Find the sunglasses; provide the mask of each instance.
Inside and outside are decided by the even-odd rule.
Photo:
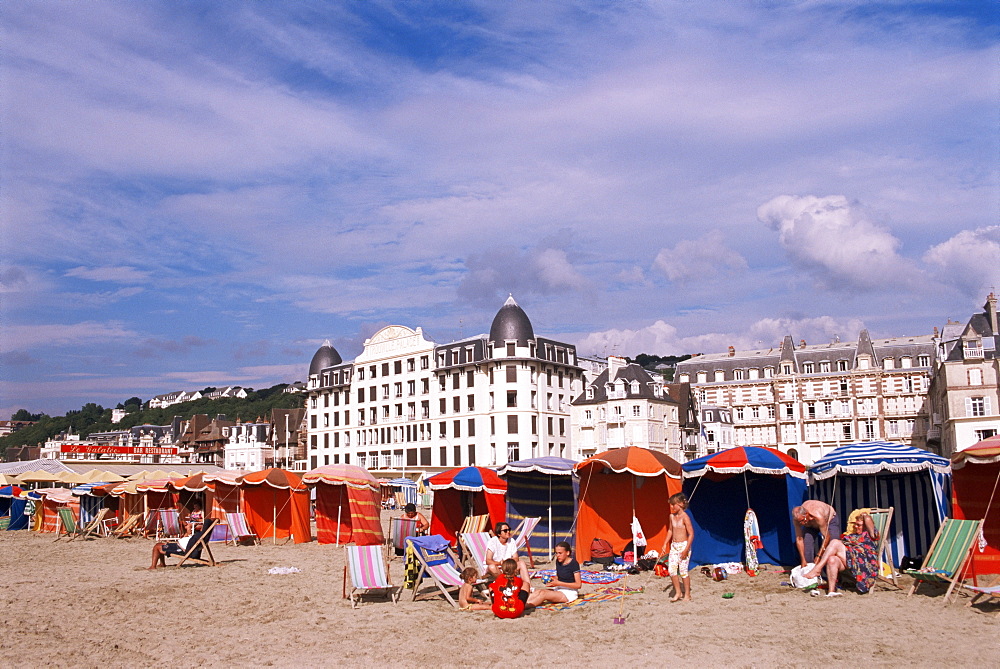
[[[511,531],[512,530],[508,527],[504,528],[501,528],[497,531],[500,533],[510,533]]]

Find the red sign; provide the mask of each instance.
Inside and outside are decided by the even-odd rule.
[[[109,454],[150,455],[176,455],[178,451],[178,447],[142,447],[84,444],[63,444],[59,447],[61,452],[66,453]]]

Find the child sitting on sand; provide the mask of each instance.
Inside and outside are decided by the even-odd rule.
[[[473,585],[478,579],[478,571],[472,567],[466,567],[460,574],[463,583],[459,591],[459,607],[461,611],[471,611],[490,610],[491,606],[490,602],[475,595],[473,589]]]
[[[670,508],[670,520],[662,552],[666,552],[669,544],[668,570],[674,589],[674,595],[669,601],[675,602],[683,598],[684,601],[691,601],[691,587],[688,567],[694,533],[690,517],[686,511],[688,504],[686,496],[682,493],[678,493],[671,496],[668,500]],[[683,578],[683,589],[681,584]]]

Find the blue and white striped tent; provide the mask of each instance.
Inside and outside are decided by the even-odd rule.
[[[921,449],[892,442],[877,441],[843,445],[809,466],[809,497],[832,504],[844,522],[854,509],[865,507],[895,507],[894,517],[890,531],[889,544],[894,564],[898,565],[902,557],[925,555],[943,519],[949,515],[951,490],[951,465],[948,459]]]
[[[404,497],[405,503],[410,503],[417,504],[418,500],[418,486],[415,481],[405,478],[390,479],[386,483],[402,492]]]
[[[96,496],[91,492],[94,487],[108,485],[109,482],[93,482],[75,486],[71,491],[73,495],[80,497],[80,509],[79,524],[85,525],[91,522],[96,516],[105,504],[105,498]]]

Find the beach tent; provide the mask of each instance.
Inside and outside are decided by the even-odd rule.
[[[226,513],[235,513],[241,511],[239,477],[247,473],[237,470],[223,470],[209,473],[199,472],[187,477],[171,480],[168,487],[178,493],[178,504],[185,518],[192,511],[195,500],[201,503],[206,518],[215,518],[223,521],[214,526],[210,540],[214,542],[231,540],[229,526],[225,523]]]
[[[95,518],[102,508],[111,508],[110,501],[116,499],[106,495],[98,495],[93,489],[106,485],[110,482],[89,482],[77,486],[71,489],[71,493],[79,499],[80,508],[79,515],[79,521],[80,525],[87,525]]]
[[[406,478],[397,478],[386,481],[382,481],[382,484],[390,487],[395,492],[402,492],[405,503],[412,503],[416,505],[418,502],[418,484],[413,480]]]
[[[29,525],[29,517],[24,513],[27,504],[27,500],[23,492],[19,487],[8,485],[0,489],[0,516],[8,516],[9,520],[7,530],[20,530],[27,529]]]
[[[993,436],[952,455],[953,476],[953,516],[958,519],[983,520],[982,539],[974,548],[969,574],[977,577],[986,574],[1000,574],[1000,436]]]
[[[575,461],[551,456],[509,462],[498,469],[498,475],[507,482],[506,509],[506,519],[514,528],[525,518],[537,517],[541,518],[529,540],[533,555],[553,557],[555,543],[566,541],[573,545],[573,522],[576,516],[576,500],[579,488],[579,479],[574,476]]]
[[[57,532],[60,527],[60,521],[57,509],[68,506],[72,511],[74,518],[79,518],[79,501],[67,488],[43,488],[32,491],[39,498],[35,506],[35,516],[32,529],[38,532],[51,533]]]
[[[942,521],[949,513],[951,486],[951,465],[948,459],[921,449],[892,442],[877,441],[844,445],[837,448],[809,466],[809,497],[831,504],[845,523],[852,509],[866,507],[894,507],[895,511],[887,540],[894,565],[898,566],[903,556],[917,557],[926,553]]]
[[[506,519],[505,498],[507,485],[494,470],[480,467],[462,467],[445,471],[425,479],[425,484],[434,494],[430,533],[443,535],[452,545],[456,544],[457,534],[467,516],[489,515],[488,528]]]
[[[303,484],[299,474],[282,469],[272,468],[238,477],[242,494],[243,508],[248,524],[262,541],[270,537],[275,544],[278,538],[286,539],[291,537],[295,544],[311,542],[310,509],[309,489]]]
[[[647,539],[647,546],[659,552],[666,537],[669,509],[666,501],[669,496],[681,491],[681,465],[665,453],[639,447],[627,447],[609,450],[595,455],[575,465],[580,485],[576,533],[576,559],[581,562],[589,561],[591,542],[596,538],[604,539],[611,543],[616,554],[620,554],[628,543],[632,541],[632,518],[636,517]]]
[[[689,511],[695,533],[691,556],[691,566],[735,562],[747,562],[744,524],[748,509],[752,509],[757,519],[762,547],[756,551],[757,562],[784,565],[798,564],[799,558],[794,542],[795,532],[791,510],[806,498],[807,478],[805,466],[777,450],[763,447],[736,447],[688,461],[682,465],[684,480],[683,489],[689,499]]]
[[[384,541],[380,518],[380,484],[366,469],[350,464],[337,464],[318,467],[303,475],[303,483],[315,486],[315,512],[318,544],[332,544],[381,545]]]

